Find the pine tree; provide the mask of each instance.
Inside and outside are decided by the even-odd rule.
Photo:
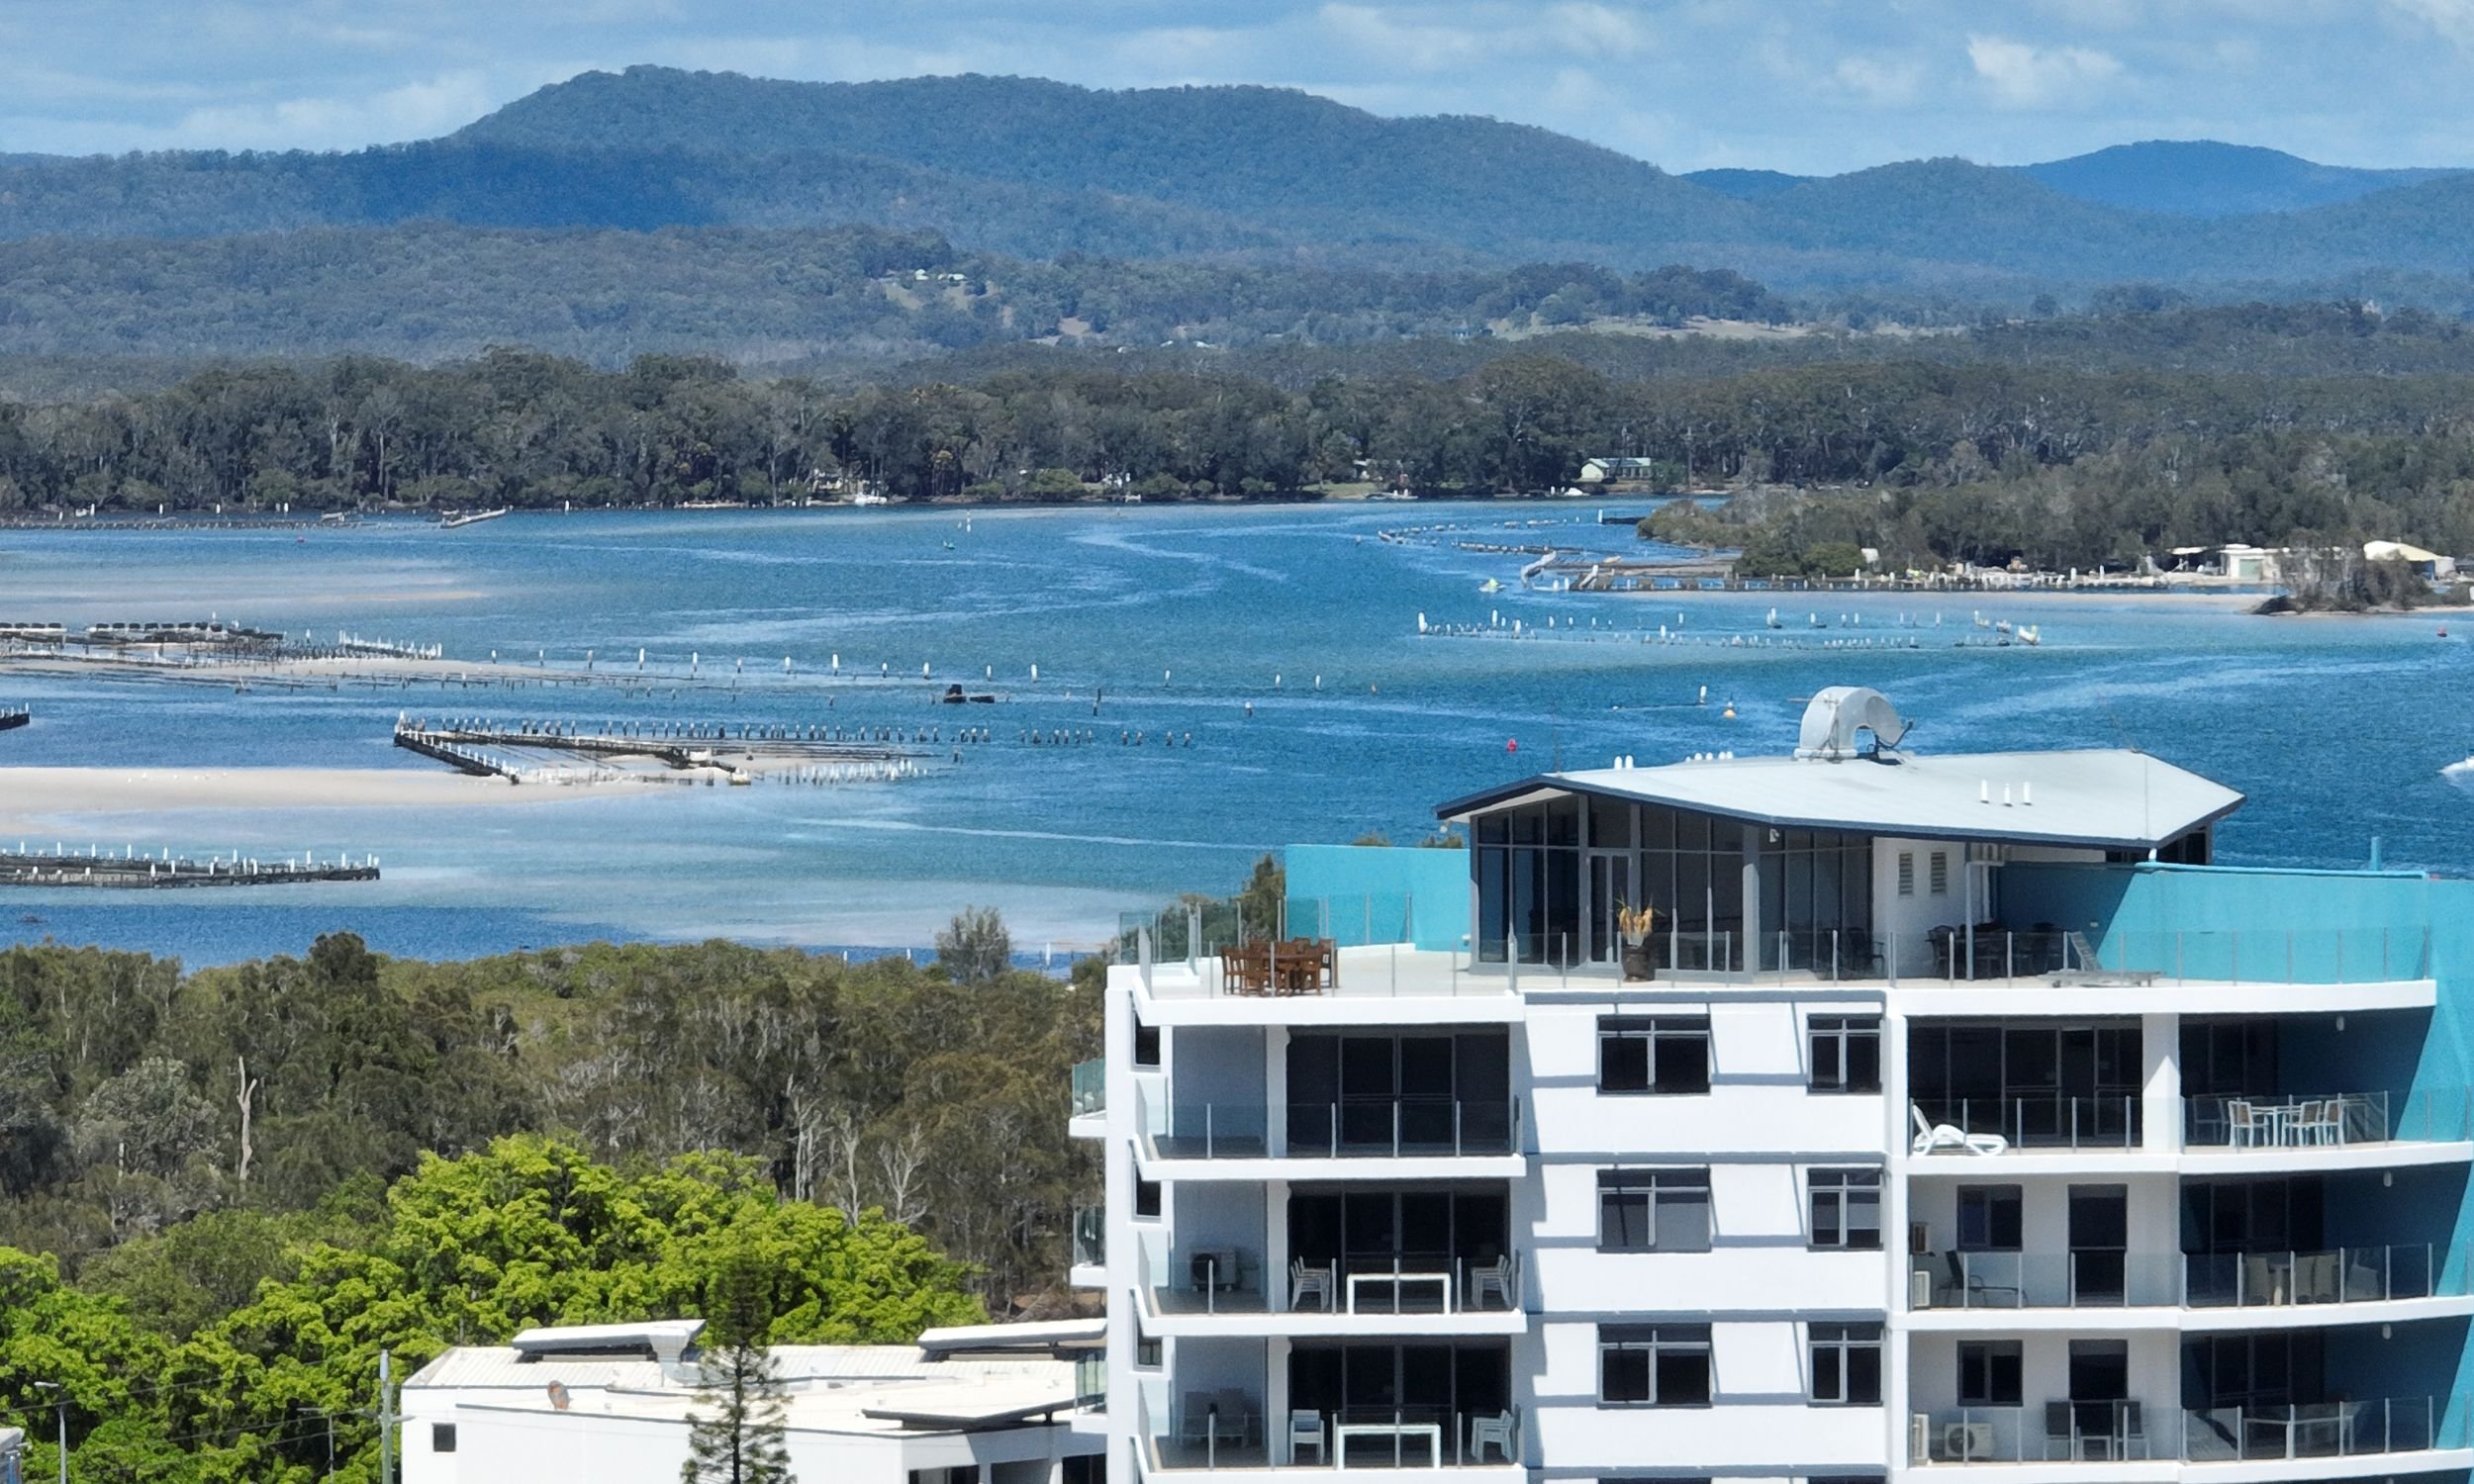
[[[724,1258],[708,1285],[698,1409],[690,1415],[689,1455],[680,1473],[682,1484],[789,1484],[792,1479],[784,1437],[785,1392],[765,1341],[772,1320],[768,1278],[764,1265],[752,1253],[738,1252]]]

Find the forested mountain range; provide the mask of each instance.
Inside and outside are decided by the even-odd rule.
[[[1629,272],[1678,262],[1740,270],[1785,292],[1830,293],[1863,286],[1935,290],[2005,304],[2138,277],[2194,287],[2346,281],[2395,272],[2462,276],[2474,219],[2474,175],[2343,171],[2236,146],[2143,144],[2017,170],[1931,159],[1810,180],[1748,171],[1695,179],[1547,131],[1472,118],[1384,119],[1294,91],[1240,86],[1101,92],[1032,79],[970,76],[844,84],[795,83],[641,66],[548,86],[442,139],[342,153],[174,153],[0,163],[0,237],[188,237],[428,222],[534,230],[793,229],[859,225],[939,232],[960,249],[1041,259],[1069,253],[1424,268],[1581,260]]]

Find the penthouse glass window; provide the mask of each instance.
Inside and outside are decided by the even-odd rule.
[[[1599,1091],[1614,1093],[1696,1094],[1708,1092],[1710,1057],[1709,1024],[1707,1017],[1603,1017],[1599,1023]]]
[[[1606,1170],[1599,1172],[1600,1231],[1599,1248],[1606,1252],[1700,1252],[1710,1250],[1712,1226],[1708,1170],[1703,1169]]]
[[[1811,1089],[1815,1091],[1871,1093],[1880,1091],[1880,1016],[1816,1015],[1807,1019]]]
[[[1709,1405],[1711,1398],[1711,1328],[1706,1325],[1603,1326],[1599,1327],[1600,1404],[1612,1406],[1697,1407]]]
[[[1877,1251],[1881,1248],[1881,1172],[1876,1169],[1814,1169],[1807,1176],[1810,1244],[1814,1249]]]
[[[1881,1403],[1882,1328],[1878,1323],[1831,1324],[1815,1323],[1807,1327],[1812,1402],[1817,1405],[1852,1406],[1877,1406]]]

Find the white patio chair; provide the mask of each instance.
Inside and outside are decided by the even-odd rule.
[[[1491,1444],[1503,1462],[1514,1462],[1514,1437],[1517,1425],[1517,1408],[1511,1408],[1491,1417],[1481,1415],[1473,1417],[1470,1422],[1469,1457],[1472,1465],[1485,1462],[1485,1449]]]
[[[1301,1462],[1299,1452],[1309,1446],[1315,1451],[1317,1464],[1329,1464],[1330,1460],[1324,1418],[1319,1411],[1307,1409],[1291,1410],[1288,1432],[1289,1462],[1293,1465]]]
[[[2261,1121],[2257,1111],[2249,1101],[2240,1099],[2228,1101],[2229,1143],[2235,1147],[2251,1147],[2260,1143]]]
[[[1486,1309],[1490,1294],[1506,1311],[1514,1307],[1514,1258],[1507,1252],[1491,1263],[1472,1265],[1469,1274],[1468,1308],[1478,1310]]]
[[[1335,1274],[1333,1264],[1309,1265],[1300,1257],[1292,1257],[1290,1269],[1291,1285],[1290,1307],[1292,1312],[1303,1310],[1305,1298],[1309,1295],[1314,1297],[1320,1310],[1327,1313],[1332,1309],[1335,1290]]]
[[[1911,1104],[1911,1119],[1915,1134],[1911,1149],[1914,1156],[1923,1157],[1946,1151],[1962,1152],[1981,1157],[2000,1156],[2010,1148],[2004,1136],[1989,1134],[1970,1134],[1953,1125],[1930,1123],[1920,1107]]]

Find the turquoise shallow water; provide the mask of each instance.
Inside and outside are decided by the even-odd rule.
[[[2390,864],[2474,872],[2474,802],[2442,771],[2474,750],[2460,691],[2474,657],[2433,618],[2269,620],[2180,599],[1630,597],[1478,592],[1488,576],[1511,582],[1520,558],[1378,541],[1383,527],[1461,520],[1476,539],[1606,539],[1595,527],[1502,529],[1560,510],[1423,506],[978,512],[875,511],[522,516],[450,532],[410,525],[306,532],[0,532],[0,613],[69,622],[220,616],[264,627],[441,643],[459,659],[647,660],[652,675],[747,673],[741,689],[545,698],[536,692],[296,692],[0,677],[0,698],[32,701],[38,724],[0,737],[0,763],[157,767],[269,764],[432,769],[387,742],[397,712],[994,728],[999,740],[909,784],[835,788],[683,789],[480,810],[300,810],[48,819],[64,838],[211,851],[380,853],[385,881],[238,893],[9,893],[0,910],[13,935],[149,948],[203,963],[302,948],[317,931],[351,925],[388,951],[447,957],[591,936],[734,937],[814,945],[922,943],[964,902],[1003,907],[1022,947],[1099,941],[1120,908],[1238,883],[1255,853],[1284,843],[1421,833],[1435,802],[1553,765],[1790,748],[1803,696],[1834,682],[1878,686],[1919,723],[1912,745],[1938,750],[2137,744],[2252,794],[2220,836],[2226,861],[2360,865],[2376,832]],[[2044,648],[1956,649],[1975,612],[2041,624]],[[936,708],[917,678],[923,661],[934,678],[1003,695],[995,707]],[[1419,637],[1419,614],[1441,625],[1521,621],[1525,637]],[[1012,740],[1022,728],[1092,727],[1094,746],[1033,749]],[[1919,641],[1916,649],[1821,647],[1856,636]],[[835,655],[845,671],[900,683],[821,682]],[[1645,642],[1682,614],[1683,643]]]

